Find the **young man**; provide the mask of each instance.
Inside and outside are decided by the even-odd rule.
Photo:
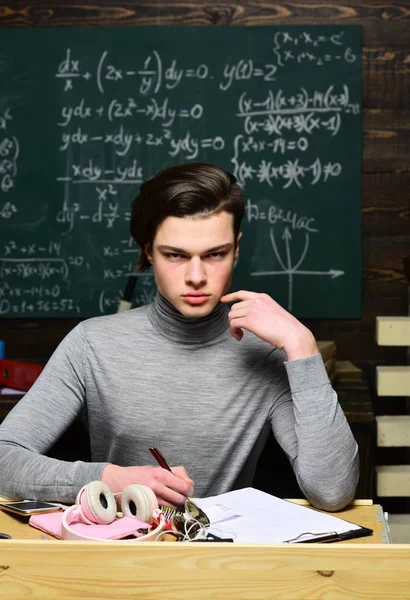
[[[302,491],[316,507],[336,511],[353,498],[358,478],[358,448],[329,381],[312,333],[267,295],[243,290],[227,294],[240,244],[240,222],[244,212],[242,194],[233,176],[213,164],[195,163],[165,169],[144,184],[132,206],[131,233],[141,250],[139,268],[153,267],[158,293],[152,304],[118,314],[85,320],[72,330],[61,343],[37,381],[0,427],[0,495],[72,502],[82,485],[99,478],[116,493],[131,483],[142,483],[154,489],[160,503],[175,506],[182,503],[186,496],[208,496],[251,485],[257,461],[270,427],[291,463]],[[90,433],[92,462],[62,462],[43,455],[80,413],[85,417]],[[173,466],[173,473],[154,465],[147,446],[157,446]]]

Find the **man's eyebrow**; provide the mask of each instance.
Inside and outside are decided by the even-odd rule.
[[[234,246],[232,242],[228,242],[205,250],[202,254],[206,254],[230,249]],[[184,249],[172,246],[164,245],[159,245],[157,250],[176,253],[185,254],[189,254],[186,249]]]
[[[232,248],[234,244],[232,242],[228,242],[209,249],[205,251],[205,253],[218,252],[216,251],[228,250]]]

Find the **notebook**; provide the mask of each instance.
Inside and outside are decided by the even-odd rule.
[[[226,536],[232,536],[235,542],[246,543],[276,543],[329,542],[345,540],[371,535],[373,530],[347,521],[332,515],[273,496],[253,488],[246,488],[215,496],[195,500],[209,517],[213,531],[222,533]]]

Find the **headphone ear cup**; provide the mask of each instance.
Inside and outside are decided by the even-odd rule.
[[[123,490],[121,498],[121,509],[124,516],[130,516],[150,524],[153,522],[153,512],[158,506],[157,498],[152,489],[147,486],[137,484],[133,484],[128,486]]]
[[[86,485],[79,499],[79,505],[86,519],[97,524],[108,524],[115,520],[117,510],[116,501],[113,494],[106,484],[101,481],[94,481]]]

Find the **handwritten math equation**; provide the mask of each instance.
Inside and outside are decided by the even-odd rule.
[[[58,65],[54,77],[61,81],[64,92],[70,92],[79,81],[86,82],[97,87],[98,91],[102,94],[106,93],[108,87],[128,79],[135,80],[140,95],[158,94],[162,91],[174,90],[185,80],[200,82],[214,77],[219,90],[226,91],[236,82],[260,79],[269,83],[275,81],[281,70],[291,63],[312,65],[318,67],[331,63],[343,62],[350,64],[357,61],[358,57],[344,41],[344,32],[328,35],[315,35],[307,30],[295,35],[289,32],[276,32],[271,42],[271,62],[257,65],[252,58],[242,58],[235,63],[222,64],[220,72],[214,73],[209,65],[204,62],[187,67],[179,63],[176,59],[164,58],[157,49],[152,49],[139,64],[123,67],[116,57],[107,50],[103,51],[94,65],[83,65],[84,62],[72,48],[67,48],[65,56]]]

